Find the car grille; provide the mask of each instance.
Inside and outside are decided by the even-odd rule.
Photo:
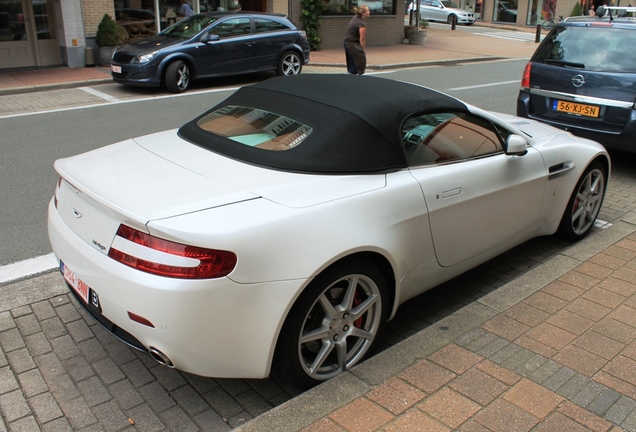
[[[114,61],[118,63],[124,63],[126,64],[131,63],[135,56],[131,55],[117,52],[114,54],[113,61]]]

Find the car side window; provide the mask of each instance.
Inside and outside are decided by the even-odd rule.
[[[459,161],[503,152],[503,139],[497,128],[490,121],[468,113],[449,113],[422,114],[410,117],[403,123],[402,130],[403,143],[406,155],[410,166],[414,166]]]
[[[249,16],[244,18],[238,18],[226,20],[217,24],[211,31],[212,34],[217,34],[220,38],[224,38],[238,36],[252,33],[251,32],[251,25]]]
[[[289,30],[289,27],[282,23],[277,22],[272,20],[261,18],[257,18],[254,20],[255,24],[255,28],[257,33],[268,32],[283,30]]]

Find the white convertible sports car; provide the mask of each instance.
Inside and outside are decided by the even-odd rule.
[[[61,177],[49,207],[49,237],[65,280],[84,307],[113,334],[171,367],[203,376],[263,378],[274,365],[299,386],[307,387],[330,378],[358,364],[369,351],[383,325],[405,301],[484,262],[533,237],[557,233],[576,241],[589,233],[601,207],[610,172],[610,158],[601,145],[531,120],[487,112],[421,86],[369,76],[303,74],[264,82],[240,89],[217,106],[178,129],[135,138],[54,163]]]

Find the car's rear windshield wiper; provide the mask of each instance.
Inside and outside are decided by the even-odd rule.
[[[550,59],[545,59],[544,61],[545,63],[568,67],[585,68],[585,65],[582,63],[570,62],[562,60]]]

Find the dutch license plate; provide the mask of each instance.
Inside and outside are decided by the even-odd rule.
[[[600,107],[591,105],[582,104],[566,101],[558,100],[553,101],[553,110],[555,111],[568,113],[576,115],[584,116],[593,117],[597,118],[600,113]]]
[[[114,73],[121,73],[121,70],[122,72],[121,66],[112,65],[111,63],[111,71]]]
[[[69,284],[79,295],[84,301],[84,302],[88,303],[89,290],[89,286],[76,276],[73,271],[60,260],[60,269],[62,273],[64,278]]]

